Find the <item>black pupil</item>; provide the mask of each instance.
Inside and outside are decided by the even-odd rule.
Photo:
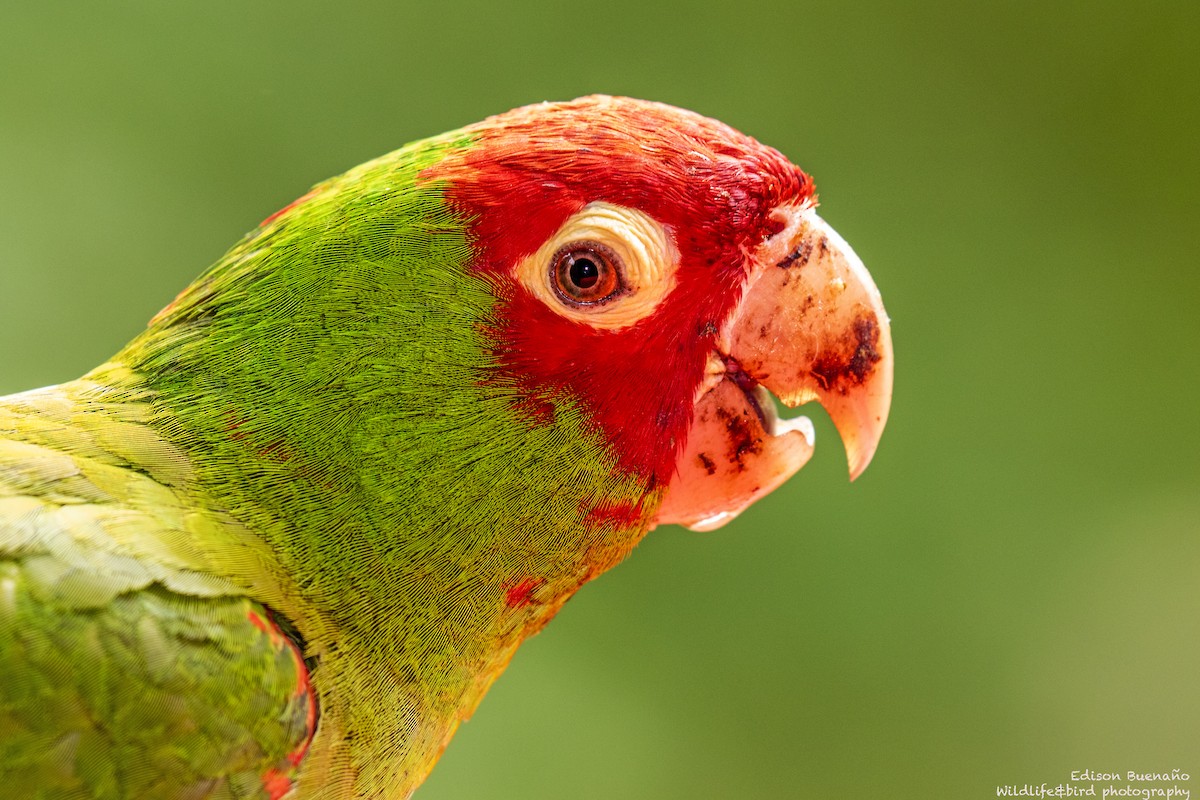
[[[572,284],[582,289],[589,289],[596,285],[600,277],[598,264],[591,258],[587,256],[579,256],[574,258],[570,266],[569,274]]]

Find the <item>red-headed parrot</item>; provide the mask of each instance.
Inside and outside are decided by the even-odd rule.
[[[845,441],[852,478],[870,462],[888,415],[893,372],[889,324],[876,287],[850,247],[816,215],[813,181],[778,152],[714,120],[662,104],[600,96],[521,108],[400,149],[319,185],[264,221],[165,308],[121,352],[77,381],[0,398],[0,770],[5,796],[19,798],[358,800],[409,797],[525,637],[537,632],[583,584],[616,564],[657,524],[715,528],[798,471],[813,451],[809,420],[777,418],[771,394],[788,406],[818,400]]]

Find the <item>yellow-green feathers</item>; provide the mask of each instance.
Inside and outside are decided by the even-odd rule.
[[[291,783],[276,762],[304,742],[306,705],[298,693],[301,665],[250,616],[276,614],[306,656],[320,709],[316,733],[295,776],[300,798],[403,797],[423,779],[460,720],[468,715],[523,638],[541,628],[580,585],[626,555],[646,529],[645,482],[624,473],[566,396],[548,419],[519,413],[522,386],[496,376],[487,327],[496,299],[489,284],[469,268],[475,254],[465,220],[421,172],[469,139],[448,137],[410,146],[324,184],[249,235],[169,306],[122,352],[77,383],[7,399],[0,420],[0,610],[5,638],[0,664],[23,675],[20,696],[0,704],[0,773],[21,775],[32,790],[52,773],[87,797],[207,797],[194,776],[213,774],[212,797],[271,797]],[[151,728],[142,716],[160,713],[169,727],[199,712],[190,703],[228,680],[227,710],[209,709],[205,720],[245,719],[219,746]],[[159,740],[177,756],[158,778],[191,788],[148,788],[146,743],[123,743],[132,736]],[[114,736],[86,754],[69,743],[92,735],[80,720],[91,719]],[[61,676],[44,654],[57,646],[65,651]],[[33,739],[6,734],[42,717]]]

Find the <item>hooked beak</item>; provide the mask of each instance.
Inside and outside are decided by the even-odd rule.
[[[779,419],[767,390],[790,408],[816,399],[826,410],[844,442],[852,481],[870,464],[886,423],[892,391],[893,361],[889,322],[879,293],[864,265],[847,243],[808,206],[788,206],[774,212],[784,227],[753,252],[743,297],[723,327],[698,394],[689,437],[655,522],[675,523],[701,531],[720,527],[799,470],[813,454],[813,426],[808,418]]]

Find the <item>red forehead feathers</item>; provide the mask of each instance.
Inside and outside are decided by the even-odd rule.
[[[717,121],[668,105],[626,98],[595,96],[564,103],[529,106],[490,118],[466,129],[478,143],[433,169],[430,177],[449,177],[453,183],[452,200],[477,219],[474,235],[494,266],[509,265],[532,252],[570,215],[589,202],[601,201],[638,208],[667,225],[705,239],[701,246],[742,244],[747,237],[758,237],[769,223],[763,216],[782,201],[807,199],[813,194],[812,180],[777,151]]]

